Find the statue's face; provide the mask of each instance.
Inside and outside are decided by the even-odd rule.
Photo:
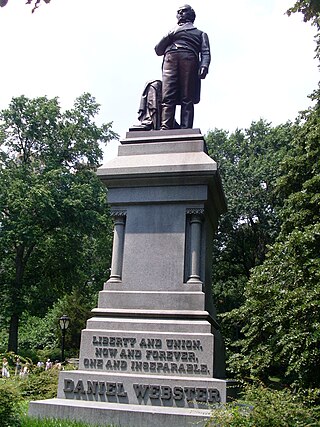
[[[182,23],[191,22],[192,20],[191,11],[190,6],[186,5],[181,7],[180,7],[177,12],[177,16],[178,24]]]

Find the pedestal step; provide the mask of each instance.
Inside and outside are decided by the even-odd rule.
[[[188,408],[152,407],[101,402],[73,401],[58,398],[41,401],[34,401],[30,403],[29,415],[41,418],[49,418],[68,419],[82,421],[89,424],[105,426],[108,425],[115,427],[157,427],[161,426],[172,427],[203,427],[210,416],[211,410]]]

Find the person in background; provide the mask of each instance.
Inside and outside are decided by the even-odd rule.
[[[2,377],[4,378],[8,378],[10,377],[9,366],[7,359],[4,357],[2,361]]]
[[[22,366],[19,356],[16,360],[15,371],[15,376],[19,376],[21,373]]]
[[[45,367],[45,370],[48,370],[52,368],[52,363],[50,359],[47,359]]]

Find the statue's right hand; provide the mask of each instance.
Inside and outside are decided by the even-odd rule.
[[[175,31],[170,31],[167,35],[162,38],[160,42],[156,45],[155,50],[158,56],[164,55],[165,51],[166,48],[173,42],[174,32]]]
[[[172,41],[175,33],[174,32],[172,29],[167,35],[167,37],[168,37],[170,41]]]

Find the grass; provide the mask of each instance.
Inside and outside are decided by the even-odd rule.
[[[95,426],[84,423],[78,421],[64,420],[52,419],[48,419],[44,418],[44,419],[33,418],[26,416],[21,418],[21,423],[20,427],[95,427]],[[104,427],[115,427],[117,426],[111,425],[107,425]]]
[[[99,427],[89,424],[83,422],[70,420],[52,419],[42,418],[44,419],[30,417],[26,414],[28,414],[29,402],[23,401],[20,405],[20,421],[21,423],[19,427]],[[104,427],[115,427],[117,426],[111,425],[107,425]]]
[[[44,419],[30,417],[26,414],[28,414],[29,402],[23,401],[20,405],[20,421],[21,423],[19,427],[99,427],[92,424],[88,424],[83,422],[78,421],[66,420],[56,419],[52,419],[42,418]],[[118,426],[112,425],[106,425],[103,427],[116,427]]]
[[[89,425],[81,422],[71,421],[66,420],[48,419],[39,419],[27,417],[23,417],[21,420],[21,427],[89,427]],[[94,427],[91,424],[90,427]]]
[[[271,389],[258,382],[254,384],[243,384],[241,398],[218,408],[213,408],[212,415],[205,426],[209,427],[306,427],[320,427],[320,389],[293,391],[286,388],[281,389]],[[56,396],[58,376],[58,370],[41,371],[34,369],[25,379],[13,376],[8,379],[0,379],[0,427],[93,427],[93,425],[79,421],[54,419],[41,419],[28,416],[29,401],[50,398]],[[117,427],[109,424],[103,427]]]

